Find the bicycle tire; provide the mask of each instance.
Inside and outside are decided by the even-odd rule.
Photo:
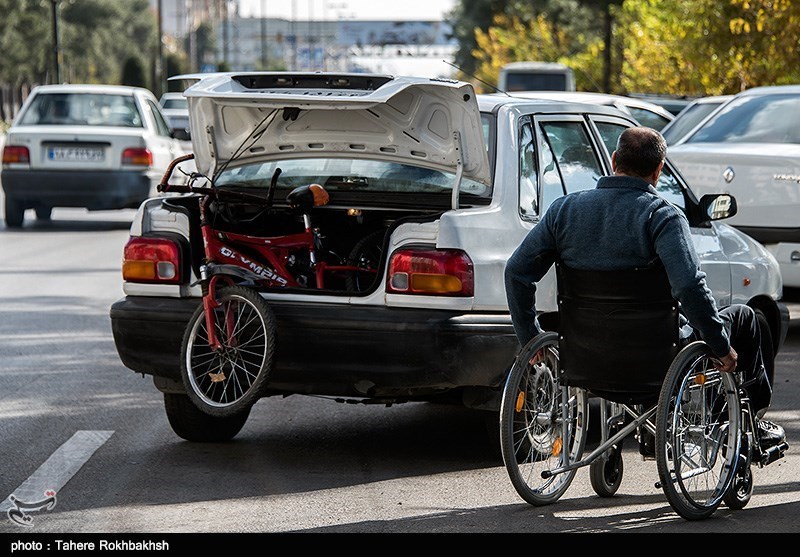
[[[381,259],[383,251],[383,245],[385,234],[385,230],[379,230],[369,234],[357,242],[351,250],[347,258],[347,264],[364,268],[364,271],[355,271],[348,273],[345,279],[345,287],[347,291],[364,292],[368,290],[374,283],[376,278],[376,271]]]
[[[187,395],[199,409],[212,416],[227,417],[238,415],[250,409],[264,394],[274,362],[276,339],[276,321],[272,310],[258,292],[250,288],[239,286],[222,287],[218,293],[219,307],[214,310],[217,317],[216,331],[221,347],[215,351],[209,344],[205,315],[202,303],[197,309],[188,324],[182,343],[181,373]]]

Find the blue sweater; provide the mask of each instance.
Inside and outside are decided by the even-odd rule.
[[[645,266],[659,257],[665,268],[671,285],[673,297],[680,302],[683,315],[709,345],[714,354],[720,357],[728,354],[730,345],[711,292],[706,283],[690,234],[689,224],[682,211],[658,195],[655,189],[643,179],[624,176],[612,176],[599,179],[596,189],[576,192],[557,199],[508,260],[505,272],[505,285],[511,316],[517,336],[522,346],[541,330],[536,318],[535,303],[536,283],[542,278],[559,257],[566,265],[577,269],[616,270]]]

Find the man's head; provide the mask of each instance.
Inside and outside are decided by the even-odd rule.
[[[612,156],[612,165],[615,174],[621,175],[641,177],[654,185],[657,181],[665,160],[667,149],[666,142],[660,133],[652,128],[644,127],[635,127],[625,130],[619,137],[616,149]]]

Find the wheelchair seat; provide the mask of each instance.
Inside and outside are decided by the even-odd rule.
[[[669,367],[680,350],[679,335],[679,303],[674,300],[665,270],[660,264],[628,270],[611,271],[577,270],[559,262],[556,266],[559,320],[559,352],[565,384],[584,389],[607,400],[628,404],[655,403]]]

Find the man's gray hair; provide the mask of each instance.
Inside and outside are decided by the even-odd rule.
[[[648,127],[634,127],[626,130],[620,135],[617,143],[615,159],[617,172],[642,177],[650,176],[666,158],[667,146],[663,136],[657,131]]]

